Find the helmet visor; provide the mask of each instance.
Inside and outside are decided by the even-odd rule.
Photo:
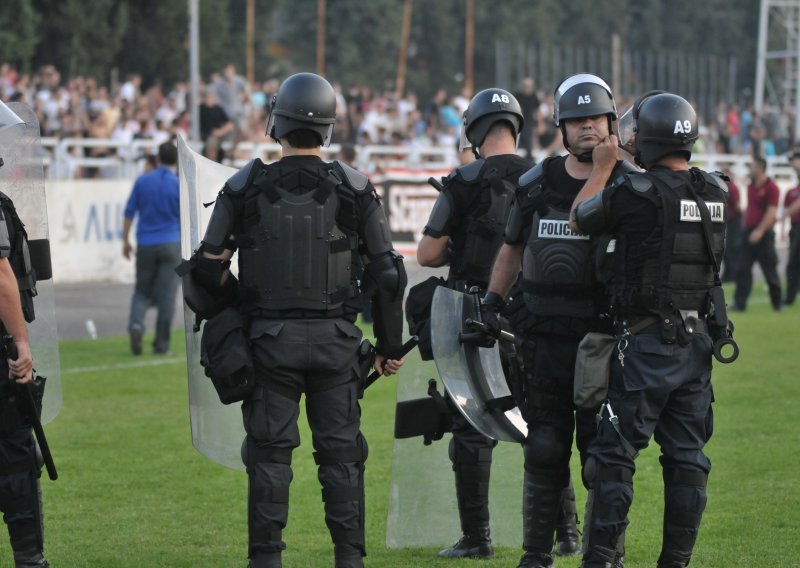
[[[467,139],[466,114],[462,117],[460,137],[459,144],[459,152],[462,152],[473,147],[472,143]]]
[[[620,117],[618,121],[618,132],[619,146],[626,150],[633,149],[635,141],[635,119],[633,115],[633,107],[632,107]]]

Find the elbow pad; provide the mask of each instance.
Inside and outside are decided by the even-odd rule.
[[[606,216],[605,205],[603,199],[603,192],[601,191],[589,199],[579,204],[573,213],[576,224],[581,231],[586,234],[597,234],[603,232],[606,226]]]
[[[390,353],[400,348],[402,344],[403,319],[402,302],[407,282],[407,277],[403,262],[403,257],[394,251],[390,252],[370,262],[365,268],[365,276],[370,279],[375,293],[373,307],[374,329],[377,339],[376,350],[383,354]]]

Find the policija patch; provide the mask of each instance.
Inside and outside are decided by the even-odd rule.
[[[680,200],[680,221],[695,222],[701,222],[702,220],[698,204],[692,200]],[[705,202],[709,211],[712,222],[720,223],[724,222],[725,218],[724,203],[720,202]]]
[[[538,237],[546,239],[572,239],[589,240],[589,236],[575,233],[570,229],[568,220],[549,220],[543,219],[539,220],[538,231]]]

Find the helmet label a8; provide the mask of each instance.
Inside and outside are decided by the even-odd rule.
[[[491,102],[493,103],[498,102],[509,103],[510,101],[509,96],[505,94],[502,94],[494,93]]]

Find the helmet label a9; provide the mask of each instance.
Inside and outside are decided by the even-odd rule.
[[[679,121],[681,120],[676,120],[674,129],[673,134],[686,134],[691,133],[692,125],[689,120]]]

